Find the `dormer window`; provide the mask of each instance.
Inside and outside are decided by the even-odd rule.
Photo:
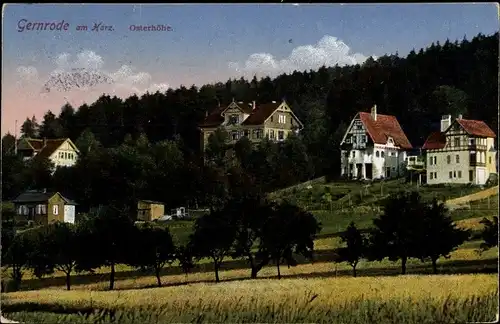
[[[394,144],[394,142],[392,138],[393,137],[389,137],[388,139],[388,143],[390,144]]]
[[[228,125],[234,125],[239,124],[239,116],[237,115],[231,115],[230,117],[229,115]]]
[[[279,115],[279,120],[278,122],[282,124],[285,124],[286,122],[286,116],[284,115]]]

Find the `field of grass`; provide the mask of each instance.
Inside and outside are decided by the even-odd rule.
[[[495,320],[498,306],[498,284],[496,275],[477,274],[473,275],[441,275],[435,276],[415,275],[384,277],[297,278],[278,280],[271,279],[225,282],[219,284],[201,283],[161,288],[112,291],[57,291],[48,289],[7,294],[2,301],[3,314],[10,319],[40,323],[84,323],[85,316],[64,315],[64,313],[94,314],[86,322],[100,323],[167,322],[290,322],[343,323],[370,323],[374,322],[401,323],[440,323],[490,321]]]

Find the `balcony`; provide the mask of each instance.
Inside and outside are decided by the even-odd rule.
[[[473,167],[485,167],[486,165],[486,163],[485,162],[471,161],[470,162],[470,166]]]
[[[486,145],[476,144],[471,144],[469,145],[468,146],[468,150],[471,151],[485,151],[487,150],[487,146]]]

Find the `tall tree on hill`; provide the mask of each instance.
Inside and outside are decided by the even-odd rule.
[[[26,118],[21,127],[21,135],[22,137],[31,138],[37,138],[39,134],[39,125],[35,116],[33,115],[31,119],[30,118]]]
[[[49,139],[60,138],[64,136],[64,130],[60,122],[54,114],[50,110],[44,115],[39,134],[41,138],[47,138]]]
[[[454,117],[456,117],[460,114],[465,115],[467,112],[469,98],[465,92],[452,86],[444,85],[439,86],[432,92],[431,99],[432,112],[439,115],[450,114]]]
[[[2,152],[2,154],[13,154],[15,150],[15,142],[16,140],[14,136],[9,132],[3,136],[1,140]]]
[[[66,103],[61,109],[60,113],[58,117],[58,121],[62,128],[62,133],[63,137],[68,137],[75,140],[78,135],[75,131],[76,131],[75,126],[75,110],[70,103]]]

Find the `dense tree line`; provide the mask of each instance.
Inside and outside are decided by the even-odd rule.
[[[306,126],[299,138],[312,165],[311,172],[317,176],[327,173],[337,174],[339,160],[338,144],[346,127],[356,112],[369,109],[373,104],[377,104],[380,113],[396,115],[413,145],[422,145],[429,132],[439,128],[439,117],[445,113],[463,113],[464,117],[483,120],[493,128],[497,129],[498,47],[498,33],[488,36],[479,34],[471,40],[436,42],[425,49],[413,50],[404,58],[395,55],[386,55],[375,60],[370,58],[362,64],[340,67],[323,67],[316,71],[295,72],[281,75],[273,79],[269,78],[246,80],[242,78],[197,87],[170,89],[164,93],[146,94],[140,97],[134,95],[124,100],[104,95],[91,105],[83,105],[77,108],[66,103],[58,115],[48,111],[39,125],[35,117],[27,118],[22,127],[22,136],[46,138],[69,137],[74,141],[91,136],[105,148],[119,147],[128,137],[135,138],[145,135],[151,143],[175,141],[183,153],[191,158],[199,153],[199,133],[197,126],[207,112],[215,108],[219,103],[227,104],[234,98],[247,102],[255,100],[259,103],[285,98]],[[11,136],[5,139],[4,148],[12,149]]]

